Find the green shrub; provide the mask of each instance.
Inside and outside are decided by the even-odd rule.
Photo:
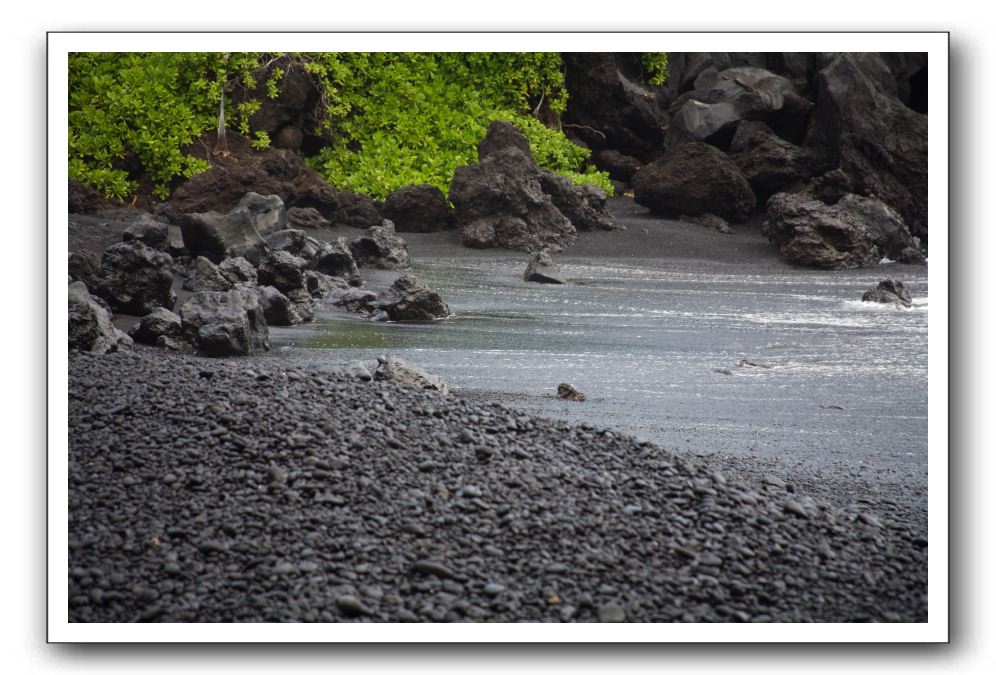
[[[266,133],[250,130],[250,118],[263,102],[250,93],[261,89],[262,97],[277,98],[282,78],[289,67],[303,66],[314,78],[322,95],[315,132],[327,140],[323,149],[307,161],[339,188],[383,197],[401,186],[426,182],[447,191],[455,168],[476,161],[476,145],[493,119],[511,121],[528,138],[538,163],[579,183],[591,182],[610,190],[609,176],[586,165],[589,152],[566,139],[557,123],[567,103],[561,56],[555,53],[380,53],[294,53],[277,67],[266,68],[279,55],[254,53],[75,53],[69,58],[69,175],[121,200],[134,193],[138,186],[126,168],[137,164],[153,183],[155,195],[165,199],[177,177],[189,177],[210,167],[207,162],[185,154],[182,149],[218,124],[218,105],[224,92],[227,127],[251,139],[252,146],[261,150],[270,144]],[[650,81],[661,81],[666,73],[666,54],[643,55]]]

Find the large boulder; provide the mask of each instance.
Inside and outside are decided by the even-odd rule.
[[[126,242],[136,240],[141,241],[149,247],[159,250],[167,251],[170,243],[168,225],[164,222],[158,220],[151,215],[142,213],[122,233],[122,241]]]
[[[232,287],[242,285],[251,287],[257,285],[257,273],[256,269],[249,261],[242,257],[237,257],[233,258],[227,258],[218,265],[218,269],[223,278],[227,280]]]
[[[90,296],[86,286],[82,281],[70,283],[68,289],[68,341],[69,349],[100,353],[104,353],[128,349],[132,346],[132,340],[113,325],[110,314]]]
[[[237,208],[225,214],[215,212],[197,213],[189,213],[182,217],[181,228],[184,243],[191,256],[203,256],[218,264],[226,258],[243,257],[256,266],[269,254],[269,248],[253,225],[254,219],[248,208]]]
[[[764,201],[773,194],[782,190],[789,186],[803,182],[813,176],[815,162],[810,152],[779,137],[762,121],[742,121],[738,125],[731,144],[729,156],[742,172],[760,201]]]
[[[839,54],[818,73],[816,106],[806,143],[821,159],[828,168],[837,168],[849,181],[848,190],[862,195],[876,197],[898,211],[913,235],[927,242],[927,117],[903,104],[898,97],[894,78],[882,59],[874,55]]]
[[[366,229],[381,225],[383,220],[380,211],[380,205],[370,197],[365,195],[347,192],[336,192],[337,208],[334,214],[334,222],[341,224],[362,229]]]
[[[448,393],[448,386],[441,379],[394,356],[378,357],[378,366],[374,374],[374,379],[398,382],[421,389],[426,389]]]
[[[627,76],[620,67],[619,60],[627,57],[602,52],[564,53],[565,83],[569,96],[564,117],[565,127],[576,134],[590,147],[597,150],[609,147],[647,162],[657,152],[663,140],[663,130],[667,124],[667,116],[651,89],[641,84],[638,78]]]
[[[130,334],[134,341],[151,345],[158,345],[160,336],[175,340],[182,338],[182,318],[166,308],[158,308],[141,318],[140,322],[131,329]]]
[[[239,202],[236,208],[248,210],[254,228],[262,237],[270,233],[287,228],[287,211],[282,199],[277,195],[273,194],[264,196],[255,192],[248,192]]]
[[[353,250],[349,241],[344,237],[339,237],[331,242],[327,242],[318,250],[309,263],[309,268],[334,277],[351,278],[359,278],[359,272],[357,263],[353,256]],[[376,252],[377,241],[371,241],[370,252]],[[399,250],[393,254],[399,261],[405,259]],[[374,230],[373,237],[367,237],[372,240],[378,234]],[[406,255],[408,248],[403,248]]]
[[[293,255],[286,251],[278,251],[273,254],[258,267],[257,272],[258,284],[263,285],[270,285],[285,293],[298,289],[304,289],[304,273],[306,261]]]
[[[391,321],[431,321],[448,317],[450,313],[448,306],[437,293],[412,275],[405,275],[398,278],[388,290],[373,304],[376,309],[385,313],[387,319]]]
[[[436,186],[420,184],[402,187],[389,195],[380,210],[381,215],[394,223],[397,232],[428,232],[449,229],[456,223],[452,208],[448,203],[444,194]]]
[[[183,288],[192,292],[209,291],[223,291],[230,290],[233,285],[220,271],[218,266],[203,256],[198,256],[194,261],[189,274],[183,282]]]
[[[184,335],[205,354],[214,356],[237,355],[247,355],[256,351],[270,349],[269,336],[260,294],[256,289],[238,288],[227,292],[200,292],[192,296],[179,309]]]
[[[293,303],[277,289],[272,286],[262,286],[259,288],[266,324],[272,326],[290,326],[299,324],[303,322]]]
[[[114,312],[143,316],[158,307],[172,308],[176,298],[172,291],[173,275],[173,260],[169,254],[150,248],[138,240],[113,245],[104,251],[101,261],[99,285],[96,291],[109,305]]]
[[[350,251],[357,265],[365,267],[373,267],[381,269],[406,269],[411,267],[411,262],[407,242],[396,234],[394,224],[388,220],[382,220],[380,225],[372,227],[365,233],[349,243]],[[331,274],[337,273],[316,265],[315,269]]]
[[[800,96],[796,86],[791,80],[761,68],[750,66],[738,66],[719,71],[710,68],[700,73],[695,82],[695,90],[676,100],[669,108],[674,111],[665,140],[666,147],[694,141],[708,142],[725,148],[737,125],[742,120],[771,120],[774,125],[785,126],[790,125],[797,131],[803,127],[813,104]]]
[[[879,262],[881,255],[871,231],[878,226],[873,220],[877,218],[896,218],[881,203],[856,195],[848,195],[835,204],[828,205],[806,194],[781,193],[773,196],[768,202],[768,219],[761,229],[770,241],[778,246],[782,254],[793,264],[824,269],[839,269],[854,268]]]
[[[908,308],[913,305],[912,298],[902,282],[890,279],[886,279],[879,282],[877,286],[865,292],[862,296],[862,301],[889,304]]]
[[[537,253],[530,259],[523,274],[523,280],[530,282],[553,284],[563,284],[567,281],[561,276],[559,268],[553,260],[548,251],[543,250]]]
[[[633,178],[635,201],[657,213],[674,216],[712,213],[734,222],[745,221],[756,205],[756,198],[748,182],[736,164],[724,154],[710,145],[696,142],[676,146],[667,151],[657,160],[641,169]]]

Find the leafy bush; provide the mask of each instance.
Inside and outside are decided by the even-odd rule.
[[[325,147],[307,161],[337,187],[381,198],[408,183],[430,183],[446,192],[456,167],[476,161],[476,145],[493,119],[510,121],[528,138],[538,163],[579,183],[594,183],[610,191],[608,176],[586,165],[589,152],[569,141],[556,125],[568,102],[559,53],[295,53],[273,65],[281,55],[253,53],[71,53],[69,63],[69,176],[102,190],[107,196],[122,199],[136,192],[135,176],[143,171],[154,184],[154,194],[165,199],[177,177],[189,177],[210,167],[206,161],[184,154],[182,149],[218,124],[218,104],[224,92],[227,126],[252,139],[250,144],[260,150],[270,143],[265,132],[250,130],[250,117],[261,107],[262,97],[277,98],[286,67],[301,66],[313,76],[321,93],[316,132],[326,139]],[[666,74],[666,54],[643,56],[651,81],[661,81]]]

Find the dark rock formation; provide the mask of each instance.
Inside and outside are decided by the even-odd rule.
[[[877,225],[869,218],[890,218],[888,210],[876,207],[881,204],[867,204],[871,200],[855,195],[848,195],[834,205],[828,205],[807,195],[782,193],[774,196],[768,201],[768,219],[762,228],[765,234],[791,263],[804,266],[831,269],[854,268],[879,262],[881,254],[870,231]]]
[[[363,267],[375,267],[381,269],[406,269],[410,267],[411,263],[407,245],[404,239],[396,235],[393,222],[382,220],[380,225],[369,228],[368,232],[360,236],[349,243],[350,250],[357,265]],[[315,269],[331,274],[337,274],[316,265]]]
[[[733,234],[733,231],[725,219],[712,213],[708,213],[694,216],[686,215],[679,216],[679,220],[700,225],[724,234]]]
[[[553,204],[578,231],[625,229],[623,225],[617,224],[606,210],[606,202],[607,196],[602,189],[594,185],[588,184],[581,186],[576,185],[564,176],[541,170],[540,181],[543,191],[549,196]]]
[[[219,272],[233,287],[241,285],[250,286],[255,286],[257,283],[257,272],[255,268],[249,261],[242,257],[236,257],[234,258],[227,258],[218,265]]]
[[[453,210],[448,203],[444,194],[433,185],[411,185],[398,189],[389,195],[380,211],[383,217],[393,222],[398,232],[429,232],[452,228],[456,224]]]
[[[256,266],[269,254],[268,246],[253,225],[253,217],[248,209],[238,207],[225,214],[213,212],[199,213],[188,213],[182,218],[181,229],[184,243],[191,256],[201,255],[216,263],[230,257],[243,257]]]
[[[570,94],[564,115],[565,129],[577,134],[589,147],[596,149],[611,148],[644,161],[651,160],[663,143],[663,128],[667,125],[667,116],[650,89],[621,71],[613,54],[607,53],[587,52],[564,54],[566,86]]]
[[[107,301],[114,312],[143,316],[158,307],[172,308],[176,298],[171,289],[173,280],[171,255],[151,248],[139,241],[117,243],[105,250],[101,260],[100,278],[96,292]]]
[[[135,240],[140,241],[152,248],[163,251],[168,251],[169,245],[169,232],[167,223],[155,219],[151,214],[142,213],[122,232],[122,241],[126,242]]]
[[[903,104],[897,97],[894,78],[880,57],[868,54],[840,54],[820,72],[816,79],[818,88],[817,101],[806,143],[828,168],[836,168],[849,183],[844,186],[847,191],[878,198],[896,210],[903,218],[913,236],[927,241],[927,117]]]
[[[93,188],[79,181],[68,180],[68,213],[93,214],[108,208],[119,206],[105,199],[102,194]]]
[[[132,339],[114,326],[109,313],[91,297],[85,284],[79,280],[70,284],[68,288],[68,348],[97,353],[104,353],[128,349],[132,346]]]
[[[365,195],[346,192],[336,192],[337,206],[334,216],[334,222],[362,229],[366,229],[381,225],[383,220],[378,203],[371,198]]]
[[[255,289],[239,288],[225,292],[200,292],[188,299],[179,309],[185,336],[199,349],[206,354],[214,356],[237,355],[246,355],[256,351],[269,349],[269,336],[259,292]]]
[[[259,289],[264,315],[267,325],[276,326],[288,326],[300,324],[303,320],[297,311],[295,305],[283,294],[272,286],[261,286]]]
[[[194,261],[191,271],[183,283],[183,289],[194,292],[207,291],[223,291],[230,290],[233,285],[228,279],[221,274],[218,266],[203,256],[198,256]]]
[[[608,172],[611,178],[617,180],[624,182],[629,182],[633,176],[642,166],[642,162],[635,158],[624,154],[614,149],[605,149],[594,154],[594,163],[600,169]]]
[[[307,235],[303,230],[295,229],[285,229],[274,232],[266,237],[267,244],[273,252],[284,251],[308,261],[312,260],[325,243]]]
[[[182,338],[182,320],[178,315],[164,308],[159,308],[141,318],[140,322],[131,329],[130,334],[135,342],[152,345],[157,345],[161,335],[174,340]]]
[[[278,251],[273,254],[258,267],[257,272],[258,284],[263,285],[270,285],[285,293],[298,289],[304,289],[304,270],[307,262],[285,251]]]
[[[88,288],[97,289],[99,285],[100,265],[98,258],[94,253],[88,250],[73,251],[68,256],[68,272],[72,281],[83,281]]]
[[[350,312],[369,314],[375,311],[374,303],[378,300],[378,294],[372,291],[356,288],[350,288],[343,291],[334,291],[331,293],[332,303]]]
[[[557,284],[563,284],[567,282],[560,274],[559,268],[553,260],[548,252],[544,250],[539,252],[532,257],[527,265],[523,275],[524,280],[530,282]]]
[[[744,222],[756,204],[754,193],[739,168],[724,154],[712,146],[702,143],[688,143],[672,147],[657,160],[642,169],[632,178],[636,202],[664,215],[697,215],[711,212],[733,222]]]
[[[450,313],[449,309],[438,293],[419,281],[412,275],[405,275],[398,278],[386,292],[381,295],[373,305],[375,309],[384,312],[389,321],[431,321],[448,317]]]
[[[814,174],[814,159],[808,151],[775,135],[765,123],[757,121],[742,121],[738,125],[730,147],[729,156],[742,172],[760,201],[765,201],[773,194],[793,185],[803,182]]]
[[[359,277],[359,272],[350,242],[344,237],[339,237],[331,242],[326,242],[316,253],[309,264],[310,268],[328,275],[349,279]],[[369,245],[369,250],[374,253],[379,250],[375,241]],[[400,249],[394,253],[398,260],[404,259]],[[366,237],[372,240],[378,233],[372,230],[372,236]],[[407,255],[406,244],[403,252]]]
[[[897,281],[890,279],[886,279],[879,282],[877,286],[865,292],[862,296],[862,301],[890,304],[893,304],[904,307],[911,307],[913,303],[910,295],[902,282]]]

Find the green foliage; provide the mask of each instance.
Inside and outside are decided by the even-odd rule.
[[[659,86],[665,83],[668,73],[668,56],[666,52],[641,53],[641,62],[643,66],[645,79],[650,84]]]
[[[142,171],[153,181],[156,196],[166,197],[177,177],[189,177],[208,168],[207,162],[184,154],[183,148],[217,125],[219,100],[225,95],[226,126],[248,137],[257,150],[269,146],[268,135],[250,128],[250,118],[265,101],[279,96],[281,82],[289,68],[302,67],[315,79],[322,96],[314,132],[326,140],[324,149],[307,160],[337,187],[380,197],[411,183],[430,183],[446,191],[456,167],[476,161],[476,145],[493,119],[513,122],[529,140],[538,163],[579,183],[590,182],[611,190],[607,175],[587,166],[588,151],[568,141],[556,124],[567,103],[562,60],[557,53],[297,53],[268,68],[280,55],[252,53],[71,53],[69,63],[69,175],[102,190],[107,196],[122,199],[136,191],[135,175]],[[644,55],[644,63],[652,78],[664,78],[667,55]]]

